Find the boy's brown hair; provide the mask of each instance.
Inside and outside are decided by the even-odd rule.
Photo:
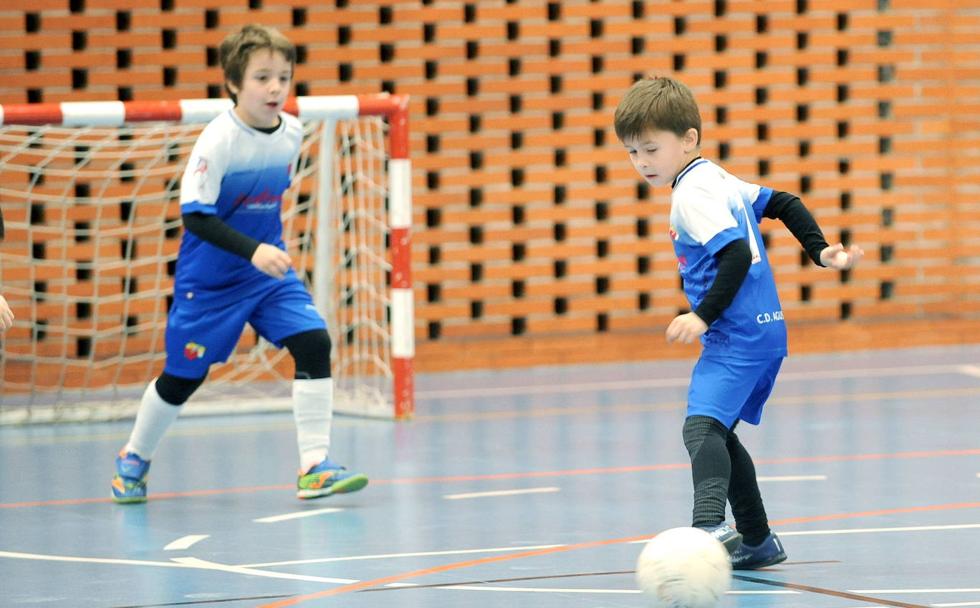
[[[634,83],[620,102],[615,112],[614,121],[615,132],[620,141],[637,138],[649,130],[666,130],[682,137],[691,127],[697,130],[699,145],[701,136],[701,119],[698,107],[691,90],[681,82],[668,77],[660,76],[641,79]]]
[[[240,31],[229,35],[223,40],[219,48],[219,60],[225,75],[225,88],[232,100],[237,103],[237,97],[228,86],[229,81],[240,89],[246,68],[253,52],[257,50],[267,50],[281,53],[288,62],[294,66],[296,53],[294,45],[282,34],[276,29],[256,24],[245,25]]]

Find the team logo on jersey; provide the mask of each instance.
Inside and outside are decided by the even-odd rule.
[[[668,232],[671,239],[675,241],[679,239],[679,235],[673,226],[671,225],[669,228]]]
[[[208,167],[208,163],[207,159],[199,156],[197,166],[194,171],[192,175],[199,175],[203,176],[207,173]]]
[[[208,160],[203,157],[198,157],[196,168],[194,170],[192,176],[196,179],[197,187],[203,190],[205,187],[207,182]]]
[[[202,358],[206,350],[205,346],[192,342],[188,342],[184,347],[184,354],[185,358],[193,361]]]

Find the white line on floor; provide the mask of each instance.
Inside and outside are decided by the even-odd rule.
[[[162,568],[175,568],[220,571],[251,576],[325,583],[347,584],[359,582],[355,579],[346,579],[308,576],[251,569],[247,567],[228,565],[211,562],[191,557],[175,558],[171,561],[163,562],[140,560],[68,556],[0,551],[0,558],[22,559],[26,560],[132,566],[148,566]]]
[[[507,496],[526,494],[560,492],[560,487],[543,487],[507,490],[466,493],[452,494],[444,495],[443,498],[449,500],[455,500],[477,498]]]
[[[243,564],[240,566],[253,568],[335,562],[421,557],[431,557],[488,553],[500,553],[524,551],[530,551],[562,547],[562,544],[515,546],[504,547],[437,551],[365,555],[344,557],[322,558],[251,564]]]
[[[496,592],[552,593],[573,594],[640,594],[641,590],[633,589],[605,589],[583,588],[560,588],[512,587],[502,587],[487,585],[451,585],[437,587],[440,589]],[[780,595],[797,594],[801,592],[790,590],[760,590],[756,591],[728,591],[727,594],[734,595]]]
[[[975,588],[921,588],[899,589],[864,589],[848,590],[852,593],[867,594],[902,594],[925,593],[975,593],[980,592],[980,587]]]
[[[209,535],[188,535],[175,540],[164,547],[164,551],[184,550],[190,547],[200,541],[209,537]]]
[[[183,564],[168,562],[161,562],[146,560],[140,560],[109,558],[97,558],[91,557],[69,556],[0,551],[0,558],[23,559],[23,560],[80,563],[87,563],[117,565],[134,566],[148,566],[170,568],[187,568],[191,566]]]
[[[191,567],[208,570],[212,570],[260,577],[293,580],[315,582],[345,584],[360,582],[355,579],[348,579],[300,575],[268,571],[217,563],[192,557],[175,558],[174,561]]]
[[[974,365],[964,365],[959,367],[958,371],[963,374],[974,377],[980,378],[980,366]]]
[[[255,519],[252,521],[258,523],[275,523],[289,520],[315,516],[343,511],[343,508],[324,508],[322,509],[303,511],[271,516]]]
[[[799,475],[797,476],[760,476],[756,478],[760,482],[781,482],[804,481],[825,481],[828,477],[825,475]]]
[[[956,525],[941,525],[902,527],[845,529],[831,530],[791,531],[778,531],[779,536],[834,535],[845,534],[876,533],[914,532],[929,531],[936,531],[970,529],[980,528],[980,524],[958,524]]]
[[[943,525],[900,527],[874,528],[837,529],[825,530],[812,530],[790,531],[777,530],[779,537],[800,536],[837,535],[851,534],[874,533],[914,532],[929,531],[937,531],[971,529],[980,528],[980,524],[956,524],[952,525]],[[629,542],[629,544],[638,544],[647,542],[651,539],[643,539]]]

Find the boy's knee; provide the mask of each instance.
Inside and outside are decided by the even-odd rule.
[[[713,418],[706,416],[690,416],[686,418],[683,428],[683,439],[685,446],[692,458],[696,455],[707,438],[713,436],[725,441],[728,431],[721,422]]]
[[[160,375],[155,384],[155,388],[161,399],[170,404],[175,406],[179,406],[186,402],[189,398],[204,381],[205,377],[197,379],[190,379],[174,376],[165,372]]]
[[[295,364],[295,379],[314,379],[329,378],[331,374],[330,356],[331,344],[328,332],[324,329],[319,329],[299,333],[284,339],[283,343],[292,354]]]

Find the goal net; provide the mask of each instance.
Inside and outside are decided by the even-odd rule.
[[[97,102],[0,106],[0,203],[7,235],[0,247],[0,290],[17,316],[13,327],[0,335],[0,424],[115,419],[134,416],[143,388],[163,370],[164,334],[182,228],[179,200],[180,178],[195,140],[206,122],[232,106],[229,100],[190,100],[177,102]],[[400,95],[296,97],[285,108],[303,121],[305,133],[296,176],[282,199],[283,236],[298,275],[305,279],[331,334],[335,411],[372,416],[405,418],[412,414],[413,305],[410,278],[411,183],[408,155],[407,98]],[[289,408],[293,365],[287,351],[274,348],[247,326],[233,355],[226,363],[212,366],[208,380],[186,405],[187,412],[262,411]]]

